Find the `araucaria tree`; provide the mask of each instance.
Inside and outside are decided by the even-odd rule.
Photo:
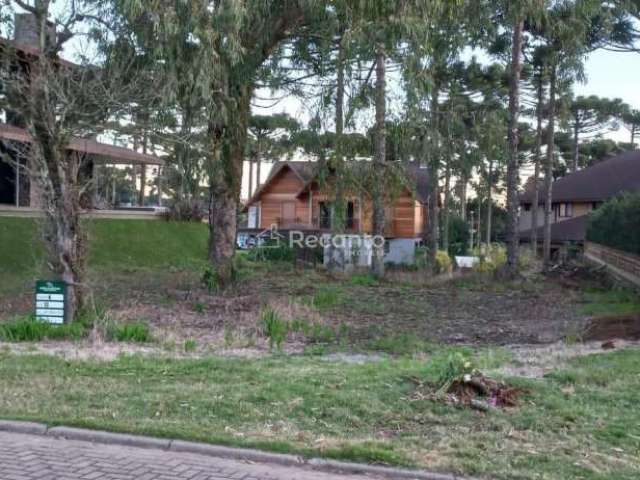
[[[113,41],[118,35],[119,20],[109,7],[86,2],[51,2],[46,0],[22,1],[8,1],[10,8],[28,13],[36,43],[31,50],[26,51],[9,42],[3,43],[0,49],[2,60],[2,82],[6,90],[6,110],[10,110],[32,137],[25,153],[33,190],[44,213],[44,238],[48,253],[48,264],[58,278],[67,284],[68,304],[67,317],[73,320],[85,304],[87,288],[86,277],[86,234],[80,219],[83,202],[90,192],[90,159],[85,155],[70,152],[68,145],[74,136],[84,137],[102,133],[108,120],[141,98],[136,96],[136,85],[143,86],[146,92],[153,92],[153,87],[139,74],[137,84],[128,83],[135,65],[134,59],[115,55]],[[79,63],[72,63],[61,58],[61,51],[77,36],[83,36],[90,27],[93,43],[85,50],[93,53],[93,58],[79,57]],[[7,17],[4,22],[11,22],[13,18]]]
[[[209,209],[209,260],[214,268],[219,286],[226,286],[234,276],[233,259],[235,253],[236,221],[240,193],[243,162],[245,158],[252,99],[258,78],[267,59],[276,57],[285,40],[295,34],[298,29],[325,9],[320,3],[307,0],[264,1],[260,0],[222,0],[210,3],[192,2],[189,16],[177,15],[176,5],[153,0],[126,0],[123,7],[131,22],[149,22],[160,47],[156,53],[163,58],[162,38],[179,26],[190,29],[190,38],[202,47],[205,55],[199,59],[203,66],[208,84],[203,101],[207,110]]]

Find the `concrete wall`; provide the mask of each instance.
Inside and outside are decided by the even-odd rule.
[[[398,239],[394,239],[388,240],[389,246],[389,250],[384,259],[385,263],[401,265],[411,265],[415,264],[415,260],[416,240],[412,238],[400,238]]]
[[[338,269],[348,271],[354,268],[369,267],[372,261],[373,247],[372,239],[370,237],[355,235],[339,235],[342,240],[336,247],[325,246],[324,251],[324,265],[328,266],[331,261]],[[416,239],[388,239],[388,251],[385,255],[384,262],[388,264],[403,265],[411,265],[415,264]]]

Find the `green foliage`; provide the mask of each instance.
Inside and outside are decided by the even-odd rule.
[[[261,321],[264,334],[269,340],[269,345],[272,350],[274,346],[279,350],[281,350],[282,344],[285,341],[290,329],[289,323],[281,317],[277,311],[268,305],[261,311]]]
[[[139,321],[135,322],[122,324],[112,323],[107,327],[107,340],[122,342],[147,343],[152,341],[152,337],[149,326],[144,322]]]
[[[75,322],[58,325],[54,325],[36,319],[33,315],[21,317],[0,324],[0,340],[10,342],[36,342],[44,340],[78,340],[85,336],[87,331],[86,326],[79,322]]]
[[[385,352],[394,355],[411,355],[417,353],[427,353],[434,349],[433,345],[414,334],[404,333],[379,337],[369,342],[368,347],[373,350]]]
[[[432,359],[433,365],[437,373],[437,377],[436,384],[440,393],[446,392],[454,381],[460,379],[465,375],[473,373],[475,367],[469,357],[461,352],[446,353],[436,356]]]
[[[595,211],[590,214],[587,230],[587,240],[634,254],[640,255],[640,193],[621,195],[606,202]]]
[[[193,339],[186,339],[183,345],[183,349],[185,353],[191,353],[195,351],[197,347],[197,342]]]
[[[334,307],[340,304],[343,301],[341,289],[337,286],[329,285],[324,285],[317,290],[311,300],[311,305],[321,311],[323,311]]]
[[[447,252],[442,250],[438,250],[436,254],[436,273],[440,274],[449,273],[452,271],[453,262],[452,262],[451,258]]]
[[[480,261],[474,266],[473,270],[478,273],[494,273],[505,264],[507,259],[506,252],[506,248],[500,244],[492,244],[487,248],[483,246],[479,251],[477,248],[473,250],[473,254],[479,257]]]
[[[349,279],[349,284],[356,286],[365,286],[370,287],[379,285],[379,280],[370,274],[354,274]]]
[[[615,288],[606,290],[594,289],[585,291],[582,295],[583,304],[580,309],[581,314],[592,316],[607,315],[616,315],[640,313],[640,297],[637,292],[630,289],[622,288]]]
[[[218,278],[216,274],[215,268],[209,265],[207,265],[204,270],[201,278],[201,282],[204,288],[205,288],[211,293],[218,290],[219,286]]]
[[[295,250],[283,242],[277,243],[272,243],[268,242],[264,245],[252,248],[247,255],[247,259],[250,261],[286,262],[293,262],[295,258]]]
[[[469,224],[460,217],[456,215],[451,215],[449,221],[449,247],[448,252],[450,256],[461,256],[466,255],[469,245]]]

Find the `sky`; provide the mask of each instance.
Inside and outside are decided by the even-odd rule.
[[[608,98],[619,98],[636,109],[640,109],[640,53],[616,52],[599,50],[590,54],[585,63],[585,82],[574,84],[574,91],[576,95],[595,95]],[[264,114],[285,112],[297,118],[308,120],[313,107],[295,98],[287,98],[268,109],[261,108],[257,105],[270,105],[268,101],[254,102],[254,113]],[[629,142],[629,132],[621,125],[617,131],[608,132],[603,135],[616,141]],[[246,173],[243,185],[243,196],[246,196],[248,188],[248,177]],[[270,167],[261,169],[262,182],[268,176]],[[526,177],[529,172],[524,170],[522,177]],[[268,96],[268,92],[261,92],[261,96]],[[248,164],[244,170],[248,173]]]

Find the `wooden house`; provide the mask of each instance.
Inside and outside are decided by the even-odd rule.
[[[291,161],[275,163],[265,183],[260,186],[247,202],[245,209],[248,215],[247,231],[253,232],[271,229],[327,234],[333,232],[336,214],[333,189],[328,186],[332,184],[331,177],[320,180],[316,163],[310,162]],[[417,165],[410,164],[404,168],[407,184],[386,208],[385,217],[385,235],[389,261],[393,262],[399,258],[412,258],[416,243],[423,238],[427,221],[428,177],[426,168],[421,168]],[[365,192],[357,195],[347,194],[344,216],[345,233],[363,235],[373,233],[372,222],[372,200]]]

